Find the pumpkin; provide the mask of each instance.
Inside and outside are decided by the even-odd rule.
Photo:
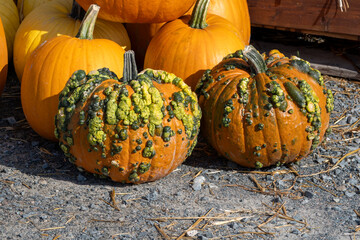
[[[208,13],[218,15],[230,21],[239,31],[246,45],[248,45],[250,40],[250,35],[251,29],[249,12],[247,2],[246,0],[211,0],[209,6]],[[194,8],[192,8],[185,14],[191,14]]]
[[[12,57],[14,40],[16,32],[19,26],[19,17],[16,5],[13,1],[14,0],[1,0],[0,3],[0,17],[2,21],[5,33],[7,45],[8,53],[8,58],[11,59]]]
[[[14,45],[14,58],[13,60],[16,73],[19,80],[21,81],[26,61],[34,50],[42,43],[55,37],[61,35],[76,36],[84,14],[82,9],[74,0],[53,0],[34,9],[24,20],[21,24],[16,34]],[[94,39],[109,39],[117,43],[122,46],[126,46],[127,49],[130,49],[130,40],[124,27],[121,23],[116,23],[98,19],[95,26],[94,35]]]
[[[8,65],[8,53],[7,49],[6,38],[1,18],[0,19],[0,96],[5,86],[6,81],[7,77]]]
[[[167,175],[184,161],[191,153],[196,144],[200,125],[201,111],[197,101],[197,96],[183,80],[170,73],[160,70],[147,69],[138,74],[136,69],[133,51],[129,51],[125,54],[124,77],[120,80],[107,69],[100,69],[86,74],[84,70],[76,71],[69,80],[61,94],[58,113],[55,118],[56,132],[60,146],[69,160],[82,170],[111,179],[116,182],[139,183],[156,180]]]
[[[170,21],[176,19],[184,14],[194,4],[195,0],[151,0],[153,1],[145,0],[76,0],[85,10],[90,4],[95,4],[99,5],[102,9],[100,13],[99,12],[99,17],[107,20],[119,22],[134,23],[157,23]]]
[[[249,44],[250,38],[250,21],[248,8],[246,0],[211,0],[209,5],[208,12],[210,14],[214,14],[222,17],[230,21],[239,31],[244,41],[245,45]],[[136,54],[136,58],[139,68],[143,66],[146,50],[151,40],[157,32],[165,23],[147,23],[149,24],[130,23],[125,26],[127,30],[130,37],[131,43]],[[193,8],[192,8],[185,14],[191,15]]]
[[[37,7],[52,0],[19,0],[17,3],[17,7],[19,12],[20,18],[20,19],[24,19],[29,13]]]
[[[77,37],[72,37],[64,35],[56,37],[46,42],[40,46],[31,54],[26,63],[21,85],[21,102],[25,116],[30,125],[38,134],[47,139],[56,141],[54,133],[54,117],[57,112],[59,95],[72,73],[79,69],[84,69],[88,71],[106,66],[110,66],[117,75],[122,76],[123,66],[123,55],[125,51],[119,44],[107,39],[92,39],[93,31],[99,7],[92,5],[89,9],[80,27],[79,33]]]
[[[198,0],[191,16],[187,15],[164,25],[154,37],[151,41],[149,46],[146,52],[144,66],[145,68],[160,69],[173,73],[181,78],[194,89],[197,83],[205,70],[214,66],[226,55],[238,49],[243,49],[245,44],[241,36],[237,29],[228,21],[220,16],[207,14],[209,0]]]
[[[269,56],[262,56],[253,46],[247,46],[244,51],[238,51],[230,55],[213,68],[205,72],[196,89],[203,112],[202,132],[204,137],[220,154],[228,159],[246,167],[264,167],[298,161],[315,149],[322,140],[329,125],[330,113],[333,109],[333,96],[330,90],[326,88],[320,72],[311,68],[308,62],[296,57],[287,58],[277,50],[270,51]]]

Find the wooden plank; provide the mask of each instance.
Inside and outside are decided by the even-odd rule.
[[[360,73],[359,69],[360,65],[360,56],[356,55],[346,54],[346,57],[340,55],[328,50],[318,49],[314,48],[310,48],[303,46],[296,46],[279,43],[268,42],[260,41],[256,41],[252,43],[261,53],[265,52],[266,53],[273,49],[277,49],[281,51],[284,55],[289,57],[293,55],[298,56],[310,62],[312,67],[319,70],[322,74],[349,79],[356,80],[360,80]]]
[[[312,67],[318,70],[323,74],[332,76],[350,79],[356,80],[360,80],[360,73],[359,73],[356,71],[348,69],[342,67],[332,66],[320,64],[310,63]]]
[[[329,35],[360,40],[360,0],[348,0],[350,7],[346,12],[341,12],[341,11],[338,5],[338,0],[265,0],[249,0],[248,3],[251,21],[254,26],[260,26],[285,29],[296,31],[310,31],[325,35]]]

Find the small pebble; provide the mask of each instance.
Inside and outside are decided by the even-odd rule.
[[[205,181],[206,180],[204,176],[200,176],[196,177],[193,181],[192,188],[196,191],[197,191],[201,190],[202,186],[202,185]]]
[[[196,230],[191,230],[187,232],[186,235],[186,236],[191,237],[195,237],[198,233],[198,231]]]
[[[11,116],[12,117],[9,117],[5,119],[11,126],[15,124],[16,124],[17,121],[16,121],[15,117]]]
[[[88,179],[81,174],[78,174],[77,177],[77,181],[79,182],[83,182],[87,180]]]
[[[303,194],[304,196],[310,199],[313,198],[314,194],[309,191],[305,191]]]
[[[356,194],[357,193],[353,192],[346,191],[345,194],[347,197],[351,197],[350,198],[355,196]]]

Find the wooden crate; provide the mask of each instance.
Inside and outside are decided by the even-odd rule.
[[[298,31],[311,34],[334,37],[360,41],[360,0],[348,0],[349,5],[350,7],[345,11],[341,12],[339,5],[339,0],[248,0],[248,3],[252,26],[259,27],[273,28],[281,30]]]

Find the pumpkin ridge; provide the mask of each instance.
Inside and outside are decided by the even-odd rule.
[[[262,113],[263,103],[262,105],[263,100],[262,95],[267,93],[264,93],[264,90],[261,89],[262,86],[266,86],[267,82],[266,80],[268,79],[266,75],[262,74],[258,77],[255,77],[256,84],[256,88],[257,100],[258,100],[257,104],[258,108],[257,108],[259,111],[258,118],[262,120],[265,120],[263,114],[260,113]],[[261,157],[261,158],[266,160],[266,164],[264,165],[269,165],[270,163],[269,159],[271,159],[267,156],[270,156],[270,150],[269,146],[267,147],[265,147],[265,149],[266,155]],[[262,138],[261,141],[265,143],[261,144],[260,145],[262,146],[268,142],[266,138],[265,137],[264,131],[260,131],[261,133]],[[274,111],[274,117],[276,120],[277,121],[276,111]],[[265,125],[265,128],[267,128],[267,125]],[[259,82],[259,83],[256,82],[260,81]],[[255,165],[256,167],[256,162]]]
[[[217,128],[222,127],[222,122],[220,119],[219,123],[220,126],[217,126],[217,124],[213,124],[210,133],[213,136],[209,138],[212,139],[212,143],[213,141],[216,147],[219,139],[220,140],[218,136],[216,136],[217,130]],[[213,122],[217,123],[217,115],[223,115],[223,112],[220,112],[212,111],[211,118],[211,122]],[[221,95],[222,94],[216,94],[216,99],[215,97],[213,102],[212,106],[213,105],[212,109],[217,109],[218,101]],[[224,92],[226,88],[226,84],[220,83],[225,86],[223,86],[220,88],[216,89],[216,93],[221,92],[219,93],[223,93]],[[227,80],[224,78],[220,80],[225,82]],[[219,118],[221,119],[223,118]]]

